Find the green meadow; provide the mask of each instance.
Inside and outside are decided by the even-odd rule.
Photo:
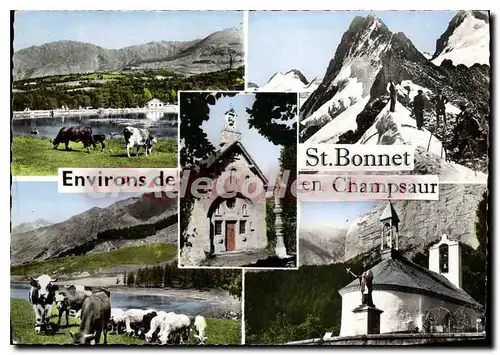
[[[12,339],[13,343],[18,345],[31,344],[70,344],[70,338],[69,331],[74,332],[78,331],[80,319],[69,317],[69,327],[66,326],[64,314],[60,327],[55,327],[53,335],[44,333],[36,334],[34,330],[34,324],[35,318],[33,309],[28,301],[11,299],[11,317]],[[206,335],[208,338],[206,342],[208,345],[225,344],[240,344],[241,340],[241,321],[206,318],[207,326]],[[124,334],[108,334],[107,340],[108,344],[115,345],[154,345],[135,337],[131,337]],[[52,306],[52,316],[50,322],[53,324],[57,324],[56,308]],[[188,344],[196,344],[191,333],[189,339]],[[103,336],[101,336],[101,344],[103,341]]]
[[[36,137],[14,136],[12,142],[12,159],[11,172],[13,176],[46,176],[57,175],[57,168],[164,168],[177,166],[177,143],[175,139],[158,139],[150,155],[146,156],[143,148],[139,150],[139,155],[135,157],[135,149],[131,149],[131,158],[128,157],[123,139],[109,139],[105,141],[106,148],[102,153],[100,143],[95,149],[91,146],[89,154],[81,142],[71,142],[69,146],[72,150],[66,151],[63,143],[55,150],[49,139]]]

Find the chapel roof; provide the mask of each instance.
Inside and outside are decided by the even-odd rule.
[[[380,221],[391,219],[394,226],[400,222],[400,220],[391,202],[389,200],[380,218]]]
[[[224,145],[220,148],[212,155],[203,161],[199,164],[205,168],[209,168],[227,154],[236,149],[240,149],[241,152],[246,159],[250,162],[251,168],[256,174],[263,182],[267,187],[268,181],[264,174],[244,146],[239,140],[236,140],[231,142]]]
[[[391,290],[426,295],[453,303],[476,308],[477,307],[483,307],[471,297],[467,292],[451,283],[447,278],[412,262],[402,256],[393,249],[391,257],[384,260],[374,266],[371,270],[373,274],[373,290]],[[356,279],[338,291],[341,296],[350,292],[359,291],[359,280]]]

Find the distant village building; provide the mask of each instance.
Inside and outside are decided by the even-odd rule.
[[[462,284],[461,269],[462,271],[460,244],[443,235],[440,241],[429,248],[429,270],[406,259],[398,252],[399,246],[398,224],[400,220],[392,204],[389,201],[381,217],[381,261],[370,269],[372,274],[372,298],[374,307],[361,306],[360,280],[356,279],[339,291],[342,298],[342,312],[340,336],[348,336],[372,334],[405,332],[448,333],[475,332],[483,307],[461,288]],[[372,321],[379,316],[379,325]],[[364,318],[362,307],[368,316]]]
[[[146,108],[149,109],[156,109],[165,107],[165,104],[161,101],[158,99],[154,98],[152,99],[146,103]]]
[[[195,200],[186,234],[191,248],[191,253],[195,259],[202,259],[209,254],[222,254],[232,252],[263,249],[267,246],[265,201],[262,194],[252,199],[238,192],[241,185],[253,181],[260,182],[263,189],[267,189],[268,182],[263,173],[240,141],[241,135],[236,126],[236,112],[231,108],[226,114],[225,126],[220,135],[220,147],[215,154],[199,164],[203,167],[203,175],[215,182],[221,175],[224,182],[224,190],[232,195],[236,192],[234,197],[219,196],[214,190],[210,191],[210,196],[199,200]]]

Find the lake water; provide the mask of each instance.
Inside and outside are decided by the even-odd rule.
[[[182,313],[191,316],[196,316],[214,304],[212,303],[200,300],[172,298],[164,296],[144,295],[138,295],[120,291],[115,292],[111,291],[112,308],[132,309],[130,308],[147,309],[151,308],[160,311]],[[29,289],[30,285],[20,284],[11,284],[11,299],[15,299],[28,300]]]
[[[177,133],[178,125],[176,113],[156,112],[144,112],[142,113],[107,115],[65,116],[61,117],[33,118],[24,118],[12,120],[12,130],[14,135],[31,135],[31,130],[38,129],[41,137],[50,138],[54,138],[63,126],[92,126],[94,134],[104,134],[108,135],[115,134],[122,138],[122,132],[124,127],[129,126],[140,128],[148,128],[157,138],[177,138]]]

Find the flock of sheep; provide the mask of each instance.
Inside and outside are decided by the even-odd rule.
[[[157,311],[150,309],[146,310],[136,309],[130,309],[125,311],[121,309],[111,309],[111,315],[109,325],[109,330],[117,334],[123,333],[145,339],[148,342],[156,342],[163,345],[168,344],[185,344],[188,340],[190,331],[192,330],[194,337],[199,344],[204,344],[207,339],[205,335],[207,326],[205,318],[200,315],[196,316],[193,321],[186,315],[172,312]]]
[[[207,323],[204,317],[200,315],[191,320],[187,315],[161,311],[136,309],[122,310],[124,309],[111,308],[111,295],[108,289],[88,290],[83,286],[75,285],[61,288],[54,283],[58,280],[46,275],[42,275],[37,278],[31,278],[29,296],[36,318],[35,329],[36,333],[49,330],[52,326],[49,320],[51,316],[51,309],[54,302],[58,311],[58,327],[61,323],[61,319],[65,312],[66,326],[69,326],[69,314],[81,320],[78,332],[70,334],[72,344],[99,344],[101,339],[101,333],[104,337],[104,344],[106,344],[108,332],[117,334],[124,333],[144,339],[148,342],[155,342],[163,345],[168,344],[186,344],[191,331],[197,344],[204,344],[207,339],[206,334]]]

